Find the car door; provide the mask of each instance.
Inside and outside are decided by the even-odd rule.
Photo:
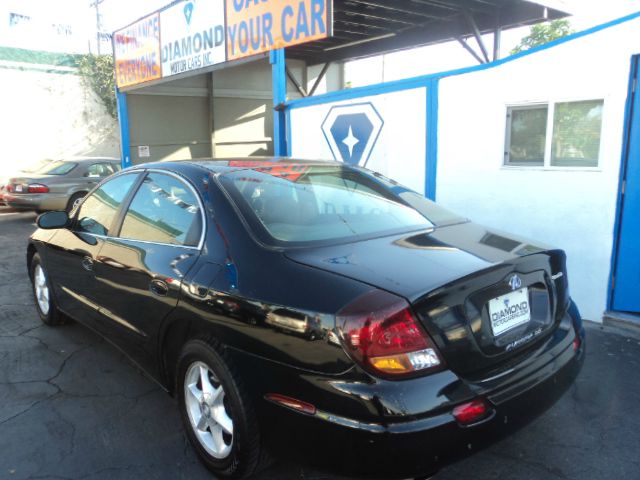
[[[95,261],[106,239],[116,222],[118,212],[123,202],[131,191],[140,173],[131,173],[119,176],[107,182],[87,197],[74,217],[69,228],[57,230],[49,242],[45,254],[45,261],[53,282],[56,298],[61,309],[73,317],[87,324],[95,324],[95,313],[98,307],[96,300],[96,285],[94,273]]]
[[[123,215],[118,235],[106,239],[95,269],[98,296],[97,301],[101,305],[102,318],[100,327],[104,334],[124,350],[139,364],[150,372],[156,363],[154,355],[158,331],[163,320],[178,303],[182,279],[197,260],[202,246],[204,218],[201,200],[195,190],[188,181],[176,175],[158,171],[148,171]]]

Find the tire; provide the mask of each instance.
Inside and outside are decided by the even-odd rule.
[[[71,196],[69,200],[66,208],[66,212],[69,214],[79,203],[86,194],[85,192],[77,192]]]
[[[59,311],[56,304],[49,276],[44,267],[41,260],[40,256],[37,252],[32,259],[30,267],[30,276],[32,283],[32,290],[37,311],[42,322],[50,326],[57,326],[65,323],[65,318]]]
[[[268,464],[267,456],[261,447],[259,430],[252,404],[244,386],[223,348],[213,339],[195,339],[186,343],[179,358],[177,367],[176,390],[182,421],[190,442],[205,466],[219,477],[239,479],[249,477]],[[210,385],[203,384],[205,377]]]

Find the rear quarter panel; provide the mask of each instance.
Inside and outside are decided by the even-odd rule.
[[[301,265],[286,258],[282,252],[261,247],[252,239],[223,194],[212,184],[205,185],[199,180],[209,217],[205,249],[198,263],[183,280],[182,297],[177,308],[163,327],[163,343],[159,349],[178,350],[180,345],[171,344],[199,334],[210,335],[228,347],[271,361],[313,372],[337,374],[354,366],[331,332],[335,326],[334,313],[351,300],[372,288],[359,282],[311,267]],[[187,330],[177,336],[169,333],[173,330]]]

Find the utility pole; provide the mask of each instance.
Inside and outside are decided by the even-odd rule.
[[[97,54],[100,55],[101,53],[100,48],[101,40],[100,36],[101,28],[101,17],[99,11],[99,5],[105,1],[103,0],[95,0],[89,4],[91,8],[95,8],[96,12],[96,28]]]

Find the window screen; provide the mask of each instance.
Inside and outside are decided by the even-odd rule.
[[[505,153],[505,164],[510,165],[536,165],[540,166],[544,165],[548,108],[547,104],[542,106],[512,107],[508,108],[507,137],[507,143]]]
[[[124,219],[120,235],[123,238],[169,244],[195,246],[199,243],[201,231],[201,215],[199,205],[193,192],[185,183],[171,176],[155,173],[149,173],[135,195]]]
[[[596,167],[598,163],[601,133],[603,104],[602,100],[561,103],[556,104],[554,117],[551,159],[551,166],[588,167]]]
[[[109,235],[109,229],[120,206],[138,176],[137,174],[126,174],[108,181],[84,200],[78,213],[77,219],[77,228],[79,231],[102,235]]]

